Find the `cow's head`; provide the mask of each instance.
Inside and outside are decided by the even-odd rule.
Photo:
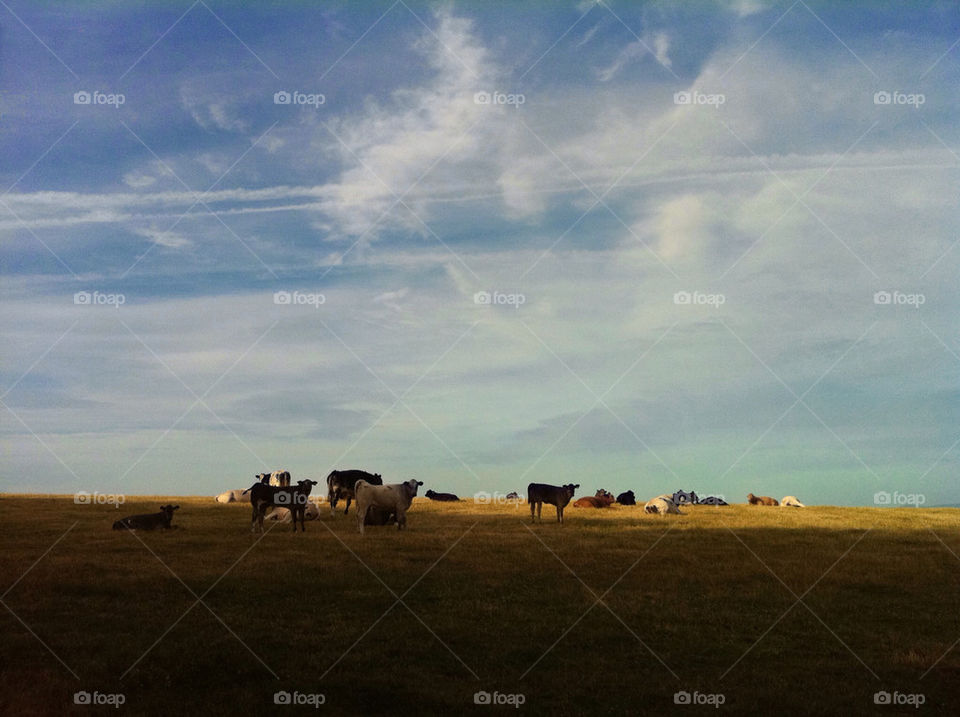
[[[437,494],[432,490],[428,490],[425,492],[425,496],[429,498],[434,496]]]
[[[418,487],[423,485],[423,481],[418,481],[414,479],[410,479],[403,484],[405,488],[408,495],[411,499],[416,496],[418,491]]]
[[[172,518],[173,512],[179,508],[179,505],[175,506],[169,504],[161,507],[160,511],[168,516],[168,518]]]
[[[580,486],[579,484],[567,484],[563,486],[566,490],[569,496],[572,498],[575,492]]]

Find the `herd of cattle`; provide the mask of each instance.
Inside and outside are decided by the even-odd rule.
[[[345,501],[344,515],[348,513],[351,502],[355,502],[359,533],[363,534],[366,526],[381,526],[395,524],[402,530],[406,524],[406,515],[423,482],[411,479],[401,483],[384,485],[381,475],[355,470],[333,470],[327,477],[327,498],[332,516],[341,500]],[[291,522],[295,533],[299,519],[301,530],[305,532],[305,521],[320,518],[319,506],[308,499],[317,480],[301,480],[292,486],[290,471],[274,471],[255,475],[257,481],[248,489],[227,491],[215,497],[218,503],[249,502],[252,507],[251,530],[262,532],[264,520]],[[543,503],[556,506],[557,522],[563,523],[564,510],[571,501],[580,484],[551,485],[531,482],[526,492],[532,520],[540,519]],[[654,514],[682,514],[678,506],[695,504],[717,506],[729,505],[723,498],[715,496],[701,498],[694,492],[680,490],[672,494],[662,494],[645,502],[644,512]],[[113,530],[171,528],[173,513],[180,506],[166,505],[157,513],[129,516],[113,523]],[[600,488],[594,496],[583,497],[572,503],[575,508],[607,508],[615,503],[630,506],[638,504],[633,490],[616,495]],[[746,501],[751,505],[805,507],[795,496],[786,496],[780,501],[768,496],[759,496],[749,493]],[[461,500],[454,494],[427,490],[425,495],[428,499],[441,502],[455,502]],[[520,500],[520,496],[514,492],[507,495],[507,499]]]

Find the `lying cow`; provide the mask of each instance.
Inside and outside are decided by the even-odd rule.
[[[600,489],[593,497],[586,496],[579,499],[573,503],[573,506],[579,508],[604,508],[608,507],[615,502],[614,496],[604,489]]]
[[[264,516],[264,521],[275,521],[279,523],[289,523],[292,519],[290,509],[285,507],[276,507]],[[304,520],[310,521],[319,519],[320,515],[320,510],[318,505],[313,502],[308,502],[304,511]]]
[[[226,503],[241,502],[249,502],[248,494],[247,494],[241,489],[227,491],[220,494],[215,498],[216,502],[224,504]]]
[[[520,500],[520,497],[518,493],[514,491],[513,491],[509,493],[504,497],[508,500]]]
[[[380,474],[373,474],[360,470],[352,469],[342,471],[334,470],[327,476],[328,498],[330,505],[331,515],[334,515],[337,502],[342,498],[346,498],[345,516],[348,512],[351,500],[355,500],[355,486],[358,480],[362,480],[372,485],[382,485],[382,478]]]
[[[794,496],[785,496],[781,501],[781,506],[788,507],[807,507],[802,503]]]
[[[616,501],[618,504],[631,506],[636,505],[636,500],[635,495],[632,490],[620,494],[616,497]]]
[[[749,492],[747,499],[749,504],[754,505],[779,506],[778,500],[768,496],[756,496]]]
[[[674,502],[671,497],[661,496],[649,501],[645,504],[644,509],[646,513],[665,515],[666,514],[683,514]]]
[[[455,502],[460,500],[459,497],[454,494],[448,493],[438,493],[431,490],[426,490],[425,497],[431,500],[443,502]]]
[[[527,499],[530,506],[531,520],[535,523],[535,508],[536,510],[536,518],[540,518],[542,523],[541,511],[543,503],[555,505],[557,512],[557,522],[563,524],[563,510],[573,497],[575,490],[579,488],[579,484],[568,484],[561,486],[555,486],[547,484],[531,483],[528,486],[528,495]]]
[[[417,494],[418,488],[423,482],[412,479],[398,484],[381,485],[371,484],[364,480],[356,481],[354,491],[356,496],[359,533],[363,534],[368,512],[372,507],[395,514],[398,530],[403,529],[406,524],[406,512]]]
[[[131,530],[153,530],[159,528],[168,529],[172,528],[171,523],[174,511],[180,508],[178,506],[168,505],[162,506],[158,513],[136,515],[123,518],[113,523],[113,530],[120,530],[124,529]]]
[[[272,506],[288,508],[291,512],[294,532],[296,532],[297,519],[299,518],[302,531],[305,532],[304,517],[306,507],[309,502],[308,498],[312,488],[318,482],[311,480],[302,480],[294,487],[279,487],[256,483],[244,493],[250,493],[250,499],[252,507],[252,531],[263,531],[263,522],[267,508]]]
[[[726,501],[719,497],[713,496],[709,496],[699,501],[701,505],[723,506],[727,506],[728,504]]]

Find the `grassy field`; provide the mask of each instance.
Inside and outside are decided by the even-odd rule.
[[[116,709],[73,705],[76,691],[123,696],[122,712],[137,714],[226,714],[292,710],[275,704],[275,693],[325,696],[315,714],[433,714],[502,712],[511,706],[475,705],[475,692],[485,691],[535,714],[695,713],[714,708],[677,705],[675,693],[689,692],[692,700],[720,702],[722,711],[774,714],[918,713],[912,706],[875,706],[874,693],[887,690],[894,700],[922,694],[922,711],[960,713],[960,509],[693,507],[683,516],[646,516],[638,506],[596,511],[568,508],[565,526],[548,521],[531,527],[526,505],[434,504],[418,499],[409,515],[408,531],[373,527],[361,538],[352,514],[308,523],[305,535],[278,524],[261,537],[249,533],[249,506],[214,504],[210,498],[177,498],[176,530],[133,534],[110,530],[118,516],[155,511],[167,498],[128,497],[122,508],[75,504],[70,497],[0,496],[3,532],[0,714],[114,713]]]

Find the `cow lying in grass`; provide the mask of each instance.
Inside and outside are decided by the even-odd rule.
[[[267,485],[260,482],[256,483],[243,493],[249,493],[252,507],[252,531],[263,531],[263,522],[267,507],[280,507],[287,508],[291,511],[294,532],[296,532],[297,519],[299,518],[302,531],[305,532],[304,515],[312,487],[318,483],[312,480],[300,480],[295,487],[279,487]]]
[[[774,498],[767,496],[756,496],[750,492],[747,497],[748,503],[752,505],[778,506],[779,502]]]
[[[215,497],[216,502],[221,504],[237,502],[247,502],[250,500],[243,489],[227,490]]]
[[[636,500],[634,492],[631,490],[620,494],[617,496],[616,501],[618,504],[630,506],[636,505]]]
[[[357,480],[354,490],[356,496],[359,533],[363,534],[368,512],[371,508],[375,508],[378,512],[382,511],[395,514],[398,530],[404,529],[406,522],[406,513],[418,491],[419,486],[423,485],[422,481],[411,479],[402,483],[383,485],[373,485],[363,480]]]
[[[684,514],[678,508],[670,496],[660,496],[652,499],[646,503],[644,509],[646,513],[665,515],[666,514]]]
[[[535,508],[537,517],[542,521],[541,513],[543,502],[556,506],[557,514],[557,522],[563,524],[563,511],[572,498],[576,489],[579,488],[579,484],[568,484],[561,486],[555,486],[547,484],[532,483],[528,484],[528,501],[531,513],[531,520],[535,523]]]
[[[438,493],[432,490],[426,490],[425,497],[431,500],[442,502],[455,502],[460,500],[459,497],[454,494],[448,493]]]
[[[579,499],[572,504],[577,508],[604,508],[608,507],[615,502],[614,496],[604,489],[600,489],[593,497],[586,496]]]
[[[292,516],[290,509],[285,507],[276,507],[264,516],[264,521],[275,521],[281,523],[287,523],[291,522]],[[312,502],[308,502],[304,511],[304,519],[310,521],[319,519],[320,515],[320,510],[318,505]]]
[[[168,529],[172,528],[171,523],[174,511],[180,507],[167,504],[169,505],[162,506],[158,513],[136,515],[123,518],[114,522],[113,527],[114,530],[123,530],[121,529],[134,530],[138,529],[145,530],[153,530],[159,528]]]
[[[785,496],[781,501],[781,506],[788,507],[807,507],[802,503],[794,496]]]

